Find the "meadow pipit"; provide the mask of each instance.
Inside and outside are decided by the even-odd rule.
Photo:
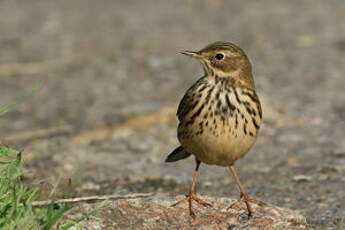
[[[181,145],[177,148],[167,157],[166,162],[172,162],[187,158],[191,155],[195,155],[196,167],[193,176],[193,182],[189,193],[185,199],[178,202],[175,205],[183,201],[187,200],[189,204],[189,212],[193,218],[195,215],[192,209],[192,200],[204,206],[211,206],[211,205],[197,197],[195,185],[199,167],[201,163],[223,166],[227,167],[233,176],[240,190],[240,200],[245,202],[250,217],[252,213],[250,202],[259,202],[249,197],[241,184],[234,167],[234,163],[248,152],[254,144],[262,121],[262,112],[260,102],[255,90],[255,88],[250,61],[242,49],[232,43],[219,41],[209,45],[197,52],[191,51],[184,51],[182,54],[198,59],[202,64],[204,71],[204,76],[188,89],[181,101],[178,108],[177,115],[179,120],[178,133],[178,138]]]

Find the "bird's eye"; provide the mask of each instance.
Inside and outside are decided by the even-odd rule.
[[[215,55],[215,58],[218,60],[222,60],[224,57],[225,56],[221,53],[219,53]]]

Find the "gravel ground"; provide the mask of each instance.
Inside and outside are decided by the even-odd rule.
[[[30,0],[22,1],[2,0],[0,5],[0,75],[1,105],[15,101],[37,82],[43,82],[43,88],[1,120],[0,137],[15,137],[11,145],[25,149],[24,158],[28,183],[50,186],[58,181],[62,183],[72,176],[75,190],[79,195],[163,191],[174,195],[186,192],[190,183],[194,164],[192,159],[168,165],[163,163],[164,158],[177,144],[175,119],[168,119],[144,128],[132,123],[121,124],[129,118],[143,117],[148,113],[171,105],[176,106],[183,93],[203,72],[197,62],[177,54],[182,49],[198,49],[215,40],[233,41],[245,49],[252,61],[258,91],[267,101],[271,108],[281,112],[284,119],[280,122],[266,122],[255,147],[245,158],[238,162],[239,173],[250,194],[264,201],[301,211],[313,229],[345,229],[345,145],[343,139],[345,127],[344,59],[345,51],[345,29],[344,24],[345,2],[340,0],[243,1],[201,0],[141,1],[87,0]],[[223,168],[203,165],[201,169],[199,192],[211,196],[237,196],[237,191],[232,180]],[[70,129],[62,133],[56,132],[39,139],[31,132],[66,126]],[[87,143],[76,143],[75,137],[86,133],[100,136]],[[104,136],[99,128],[118,126],[116,131]]]

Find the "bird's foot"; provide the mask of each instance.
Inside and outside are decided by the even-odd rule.
[[[249,197],[248,194],[241,194],[240,197],[240,199],[235,202],[228,207],[227,210],[228,210],[239,204],[240,202],[244,202],[246,205],[247,210],[248,212],[248,216],[251,217],[253,213],[252,208],[250,204],[251,203],[261,206],[263,206],[267,204],[263,202]]]
[[[191,192],[185,196],[187,197],[173,204],[172,206],[176,206],[184,202],[188,201],[189,207],[189,212],[191,217],[194,218],[195,218],[195,214],[193,210],[192,209],[192,201],[194,201],[199,204],[205,207],[212,207],[212,204],[208,203],[201,199],[197,196],[196,192]]]
[[[244,200],[242,201],[247,202],[255,204],[259,206],[262,206],[267,205],[267,204],[259,200],[258,200],[251,198],[246,194],[247,195],[241,195],[240,200]]]

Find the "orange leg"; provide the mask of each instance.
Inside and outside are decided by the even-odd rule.
[[[198,175],[198,171],[201,163],[200,161],[196,160],[196,166],[195,170],[193,174],[193,178],[191,188],[189,194],[186,195],[186,198],[179,201],[172,205],[173,206],[175,206],[183,202],[188,201],[190,217],[195,218],[195,214],[192,209],[192,202],[193,200],[199,204],[206,207],[211,207],[212,205],[204,201],[197,196],[196,189],[196,180]]]
[[[238,202],[242,200],[243,201],[245,202],[248,212],[248,216],[252,216],[252,209],[250,205],[250,203],[254,203],[260,205],[264,205],[264,203],[260,201],[258,201],[249,197],[248,193],[245,190],[241,183],[237,174],[234,166],[232,164],[230,167],[229,165],[229,170],[233,176],[239,188],[240,194],[240,199]],[[230,208],[235,204],[233,204],[228,208]]]

